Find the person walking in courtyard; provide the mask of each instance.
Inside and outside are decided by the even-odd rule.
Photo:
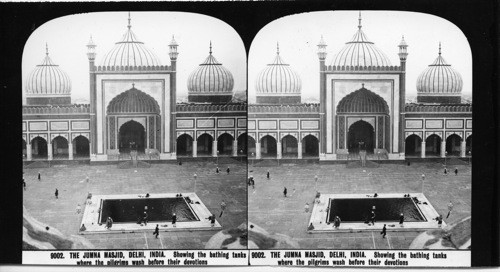
[[[309,202],[308,204],[306,201],[305,206],[304,208],[306,213],[310,212],[309,211]]]
[[[86,180],[85,178],[87,184],[88,182],[89,184],[89,177],[90,176],[86,175]]]
[[[59,196],[58,190],[56,187],[55,194],[55,198],[58,199],[58,194]]]
[[[228,167],[226,171],[229,176],[230,173],[230,168]]]
[[[341,222],[341,220],[339,216],[335,216],[334,223],[335,230],[336,228],[337,230],[340,226]]]
[[[176,227],[176,223],[177,217],[175,213],[173,213],[172,218],[172,223],[173,227]]]
[[[447,218],[449,217],[453,209],[453,205],[451,201],[450,201],[448,205],[448,213],[446,217]]]
[[[421,174],[423,175],[421,177],[423,182],[425,179],[425,174]]]
[[[81,206],[78,202],[76,209],[76,213],[79,214],[81,213]]]
[[[284,192],[283,190],[284,197],[287,197],[287,189],[288,188],[284,187]]]
[[[222,202],[220,204],[221,208],[221,212],[219,217],[220,217],[222,216],[224,211],[226,207],[226,204],[223,199]]]
[[[146,211],[144,211],[143,216],[141,222],[141,223],[143,222],[145,226],[147,225],[148,217],[148,215]]]
[[[403,213],[401,213],[399,219],[399,223],[400,227],[403,227],[404,220],[404,216]]]
[[[215,214],[214,216],[213,214],[206,219],[210,220],[211,226],[212,227],[214,227],[215,223]]]
[[[153,235],[155,235],[155,238],[158,239],[159,231],[159,225],[157,224],[155,228],[155,232],[154,230]]]
[[[197,175],[196,172],[193,176],[195,180],[197,179]]]
[[[384,224],[383,228],[380,234],[384,235],[381,237],[384,238],[385,238],[386,234],[386,224]]]
[[[317,183],[318,179],[318,176],[316,174],[314,178],[316,183]]]
[[[24,191],[26,191],[26,183],[23,177],[22,182],[22,183]]]
[[[448,171],[446,167],[444,169],[444,175],[448,175]]]
[[[267,179],[270,179],[270,173],[268,169],[267,174]]]
[[[219,174],[220,172],[220,171],[219,167],[216,167],[216,174]]]
[[[42,173],[38,172],[38,181],[41,181],[41,174]]]
[[[457,174],[458,176],[458,168],[455,168],[454,172],[456,176]]]
[[[370,219],[371,224],[374,225],[375,220],[376,216],[375,212],[372,210],[371,214]]]
[[[111,229],[113,222],[113,221],[111,217],[108,217],[106,221],[106,225],[105,228],[107,229]]]

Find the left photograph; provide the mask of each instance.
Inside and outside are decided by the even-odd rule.
[[[52,20],[37,28],[26,42],[22,59],[23,93],[22,123],[23,153],[23,250],[86,249],[219,249],[246,248],[247,194],[247,111],[246,52],[241,38],[231,26],[217,19],[200,14],[177,12],[101,12],[66,16]]]

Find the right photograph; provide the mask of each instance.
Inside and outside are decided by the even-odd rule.
[[[248,207],[249,249],[430,249],[471,250],[472,56],[467,39],[459,28],[445,19],[424,13],[392,11],[325,11],[298,14],[280,18],[265,26],[256,36],[250,48],[248,62]]]

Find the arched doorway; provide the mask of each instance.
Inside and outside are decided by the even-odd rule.
[[[472,135],[471,135],[466,138],[466,155],[471,155],[472,149]]]
[[[426,150],[426,156],[440,156],[441,146],[441,139],[438,135],[434,134],[433,134],[428,137],[427,137],[425,146]]]
[[[25,140],[23,138],[22,140],[22,150],[23,158],[26,158],[27,152],[27,144]]]
[[[303,138],[302,143],[303,141],[303,157],[307,156],[308,157],[318,157],[319,155],[319,141],[315,136],[311,135],[307,135],[307,136]]]
[[[446,151],[448,156],[460,156],[461,148],[461,137],[455,134],[451,134],[446,140]]]
[[[230,155],[232,154],[233,144],[233,138],[230,134],[226,133],[224,133],[220,135],[217,140],[217,150],[219,155]]]
[[[238,155],[243,156],[247,155],[247,149],[248,139],[247,141],[248,135],[245,133],[244,133],[237,137],[237,144],[238,148],[237,153]]]
[[[47,141],[43,138],[38,136],[34,138],[33,137],[31,147],[32,145],[32,158],[35,159],[47,159],[48,153],[48,148]]]
[[[193,144],[193,139],[190,135],[186,134],[183,134],[177,138],[177,156],[192,156]]]
[[[56,136],[52,141],[52,149],[53,159],[68,159],[69,152],[69,148],[67,139],[61,136]]]
[[[132,150],[136,150],[139,152],[144,152],[146,139],[145,130],[144,126],[134,120],[130,120],[122,125],[119,130],[119,151],[122,153],[128,153]]]
[[[247,136],[247,151],[248,157],[255,157],[256,155],[256,142],[254,138],[249,136],[248,138]]]
[[[276,139],[269,135],[265,135],[261,140],[261,156],[264,157],[276,157],[277,155],[277,144]]]
[[[405,155],[408,156],[420,156],[421,154],[421,138],[417,135],[413,134],[409,136],[408,136],[405,141]]]
[[[84,158],[89,157],[90,153],[89,150],[90,146],[89,145],[89,140],[84,136],[80,135],[76,137],[75,137],[73,141],[73,146],[74,158]]]
[[[200,135],[197,140],[197,152],[198,156],[203,156],[203,155],[207,156],[211,156],[212,154],[212,147],[213,137],[210,135],[205,133],[201,135]]]
[[[372,125],[365,121],[360,120],[350,125],[348,133],[348,149],[349,153],[358,153],[360,149],[365,149],[369,153],[373,153],[374,145],[374,129]]]
[[[290,135],[286,135],[288,136],[283,137],[281,141],[282,147],[281,145],[282,151],[282,157],[294,157],[294,158],[298,156],[298,142],[296,138]]]

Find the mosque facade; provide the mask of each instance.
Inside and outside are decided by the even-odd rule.
[[[399,65],[393,65],[387,56],[363,33],[360,15],[357,32],[327,64],[327,45],[322,36],[318,45],[319,73],[320,84],[319,93],[320,103],[301,103],[301,77],[281,57],[278,48],[275,60],[264,68],[256,78],[256,104],[249,104],[248,115],[249,156],[256,159],[318,159],[322,161],[348,160],[357,158],[360,148],[367,151],[369,159],[378,160],[403,160],[407,158],[446,157],[469,157],[472,152],[472,103],[462,103],[461,95],[462,87],[461,75],[446,62],[441,53],[441,44],[436,60],[421,73],[417,81],[417,103],[406,103],[406,62],[408,54],[408,45],[403,38],[398,46]]]
[[[89,63],[90,93],[90,104],[71,104],[71,79],[49,56],[48,48],[45,58],[29,75],[26,84],[26,103],[23,107],[23,158],[28,161],[39,160],[72,160],[81,159],[95,161],[113,161],[129,158],[132,151],[137,153],[139,159],[174,160],[179,157],[218,156],[240,156],[246,153],[246,125],[247,107],[245,102],[234,102],[233,97],[234,80],[231,72],[215,59],[210,45],[208,58],[190,75],[187,83],[188,93],[188,103],[177,103],[177,69],[178,45],[173,36],[169,46],[170,65],[163,65],[159,59],[133,32],[129,17],[127,29],[121,40],[96,64],[96,46],[91,37],[87,47],[87,55]]]

